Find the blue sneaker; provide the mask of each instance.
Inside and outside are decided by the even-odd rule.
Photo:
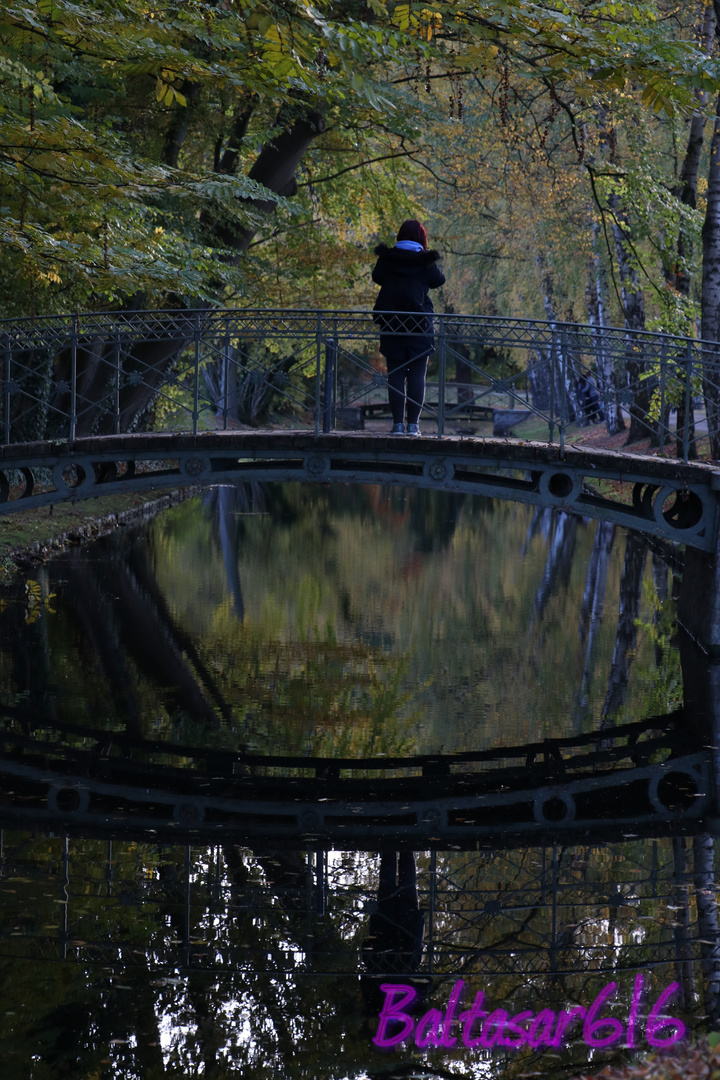
[[[407,434],[411,436],[420,436],[420,431],[418,423],[409,423],[407,426]]]
[[[392,428],[391,435],[405,435],[405,427],[404,423],[394,423]]]

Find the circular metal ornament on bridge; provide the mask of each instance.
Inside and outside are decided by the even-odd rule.
[[[653,513],[656,521],[679,531],[685,534],[690,531],[695,531],[704,524],[705,514],[705,507],[702,499],[697,492],[686,487],[676,487],[667,485],[661,488],[655,497],[653,503]],[[671,505],[666,505],[670,499],[674,499]]]
[[[581,475],[568,471],[547,469],[541,474],[538,486],[539,492],[553,501],[559,503],[573,502],[581,493],[583,480]]]
[[[298,822],[301,829],[306,832],[313,832],[323,828],[324,822],[323,814],[317,808],[309,808],[302,811],[298,817]]]
[[[205,808],[194,802],[185,802],[177,804],[174,808],[173,815],[175,820],[180,826],[188,828],[197,828],[201,826],[205,817]]]
[[[184,459],[182,464],[183,472],[188,476],[194,478],[198,478],[206,472],[208,467],[208,463],[204,458],[196,456],[191,456]]]
[[[442,828],[447,826],[447,812],[437,807],[430,807],[418,813],[419,823],[432,828]]]
[[[567,824],[575,820],[576,808],[575,801],[571,794],[561,790],[555,789],[548,791],[541,792],[535,799],[533,808],[535,821],[544,825],[552,825]]]
[[[82,814],[87,811],[89,804],[89,794],[87,789],[74,784],[69,784],[65,786],[54,785],[50,787],[47,797],[48,810],[54,814],[69,815]]]
[[[70,462],[60,462],[53,466],[52,473],[53,483],[57,491],[62,494],[67,494],[80,489],[86,489],[95,485],[95,471],[91,462],[83,459],[74,459]]]
[[[439,483],[447,482],[453,479],[454,471],[454,466],[444,458],[436,458],[425,463],[423,470],[425,477]]]
[[[330,469],[330,459],[328,455],[316,452],[311,452],[305,459],[305,470],[308,475],[315,480],[324,479],[329,475]]]
[[[24,466],[14,471],[19,472],[23,479],[25,485],[23,491],[16,497],[18,501],[32,496],[35,488],[35,478],[31,468]],[[0,473],[0,503],[8,502],[10,495],[11,486],[5,471],[0,472]]]
[[[699,790],[699,778],[685,769],[670,769],[662,768],[657,770],[651,778],[648,791],[649,799],[655,811],[664,816],[670,813],[681,815],[692,809],[699,810],[700,797],[702,794]]]

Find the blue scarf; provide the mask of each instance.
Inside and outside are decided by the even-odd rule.
[[[409,240],[404,240],[396,242],[395,247],[404,250],[419,252],[424,250],[421,243]]]

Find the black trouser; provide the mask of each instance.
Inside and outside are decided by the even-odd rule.
[[[407,347],[403,353],[387,358],[388,378],[388,398],[394,424],[402,423],[407,419],[407,424],[417,424],[424,400],[428,355],[414,356]]]

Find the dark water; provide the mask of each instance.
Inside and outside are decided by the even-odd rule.
[[[62,556],[5,592],[0,653],[3,749],[0,800],[0,1056],[4,1077],[354,1077],[570,1075],[614,1061],[628,1043],[642,1054],[716,1017],[720,968],[713,845],[715,809],[712,716],[696,703],[712,696],[714,673],[674,629],[681,566],[618,528],[525,507],[430,492],[290,485],[218,489],[147,524]],[[410,1039],[381,1048],[406,1029]]]

